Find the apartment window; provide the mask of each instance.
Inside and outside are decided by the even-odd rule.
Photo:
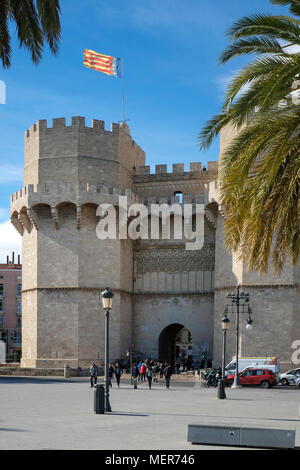
[[[22,291],[22,284],[17,284],[17,297],[21,297]]]
[[[17,300],[17,314],[21,314],[22,312],[22,304],[21,300]]]
[[[0,316],[0,328],[3,329],[4,327],[3,316]]]
[[[21,332],[16,332],[14,340],[16,343],[21,343]]]
[[[3,297],[4,291],[4,285],[2,284],[0,284],[0,297]]]
[[[179,198],[179,203],[182,204],[183,194],[181,191],[176,191],[175,193],[174,191],[174,196],[180,197]]]
[[[18,317],[17,322],[17,328],[21,328],[22,326],[22,322],[20,317]]]
[[[4,304],[3,300],[0,299],[0,313],[3,313],[4,311]]]

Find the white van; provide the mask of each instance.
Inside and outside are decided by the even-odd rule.
[[[238,359],[238,365],[239,369],[238,372],[240,372],[247,368],[253,368],[265,366],[266,369],[272,370],[277,379],[279,379],[280,367],[280,363],[279,358],[275,357],[243,357]],[[233,359],[225,368],[225,375],[236,374],[236,359]]]

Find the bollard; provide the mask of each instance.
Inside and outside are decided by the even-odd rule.
[[[96,385],[94,388],[94,413],[97,414],[104,414],[105,409],[104,404],[104,398],[105,394],[104,393],[105,390],[104,385]]]
[[[69,364],[65,364],[64,367],[64,378],[69,378],[71,374],[71,368]]]

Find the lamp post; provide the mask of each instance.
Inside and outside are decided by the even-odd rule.
[[[109,399],[109,378],[108,374],[109,354],[109,313],[112,307],[112,302],[113,294],[110,289],[106,287],[104,291],[100,295],[102,302],[103,308],[105,311],[105,412],[112,412]]]
[[[232,303],[232,311],[235,304],[236,306],[236,371],[234,380],[232,388],[241,388],[239,376],[239,365],[238,361],[239,355],[239,334],[240,312],[240,307],[242,307],[242,313],[245,313],[245,307],[247,307],[248,316],[247,323],[247,330],[252,328],[251,310],[248,304],[249,302],[249,293],[240,292],[240,286],[238,286],[236,293],[227,293],[226,297],[231,299]]]
[[[218,383],[218,398],[221,399],[226,399],[225,386],[225,365],[226,345],[226,335],[230,321],[227,315],[228,310],[226,306],[222,320],[223,341],[222,367],[222,376]]]
[[[131,357],[130,358],[130,383],[132,386],[133,380],[132,375],[133,361],[133,357],[134,345],[132,344],[130,348],[129,348],[127,352],[127,356]]]

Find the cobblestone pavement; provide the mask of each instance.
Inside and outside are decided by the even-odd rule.
[[[300,420],[298,413],[300,402],[300,390],[293,387],[285,387],[279,386],[269,390],[263,390],[259,388],[226,389],[227,400],[218,400],[216,388],[203,389],[198,382],[173,380],[168,391],[163,382],[155,384],[150,391],[146,383],[139,383],[137,391],[132,388],[128,379],[121,380],[121,386],[118,390],[114,381],[111,391],[111,401],[112,413],[97,415],[93,413],[93,399],[94,391],[90,387],[88,378],[10,377],[2,375],[0,382],[1,415],[0,420],[0,449],[99,449],[130,450],[135,449],[176,450],[222,449],[222,447],[215,447],[192,445],[187,442],[187,424],[220,424],[224,423],[258,425],[296,429],[296,445],[300,447]]]

